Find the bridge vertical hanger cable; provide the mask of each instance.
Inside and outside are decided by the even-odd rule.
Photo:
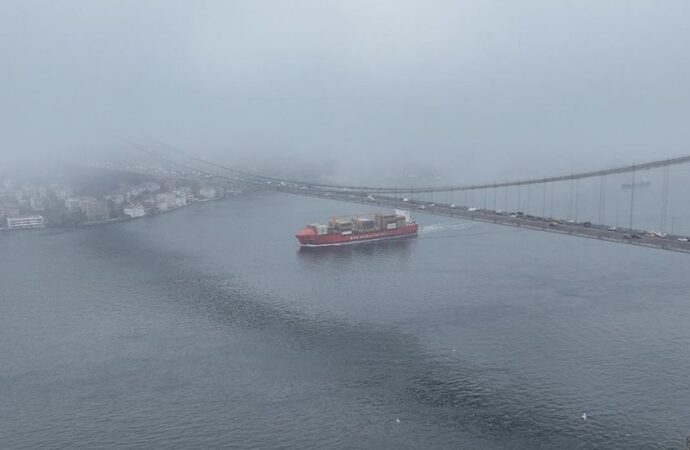
[[[634,202],[635,186],[635,166],[633,165],[631,185],[630,206],[629,225],[629,229],[632,230],[633,228]]]
[[[568,217],[571,221],[573,218],[573,201],[574,183],[574,179],[571,179],[570,182],[569,208]]]
[[[606,188],[606,175],[602,174],[600,177],[600,189],[599,208],[599,212],[598,223],[601,224],[605,223],[605,206],[606,200],[605,196],[606,196],[605,192]]]
[[[670,166],[666,166],[663,170],[662,194],[661,209],[660,229],[661,233],[666,232],[666,226],[668,206],[669,177]]]
[[[555,182],[551,182],[550,185],[550,204],[549,208],[550,210],[550,214],[549,212],[550,217],[554,217],[554,198]]]
[[[547,184],[546,182],[542,184],[543,188],[542,210],[542,216],[545,217],[546,217],[546,196]]]
[[[516,186],[518,187],[517,206],[517,211],[521,211],[521,185],[519,184]]]
[[[508,211],[509,210],[508,205],[508,186],[505,186],[504,189],[504,206],[503,210],[506,211]]]
[[[527,185],[527,196],[526,213],[529,214],[530,212],[531,194],[531,185]]]
[[[487,189],[484,189],[484,202],[483,209],[487,210],[487,196],[488,192]]]
[[[600,224],[602,223],[602,196],[603,186],[602,184],[603,180],[603,176],[599,177],[599,199],[598,206],[597,223]]]
[[[497,205],[497,189],[495,186],[493,189],[493,210],[496,211]]]
[[[578,178],[575,182],[575,222],[577,222],[577,218],[579,210],[580,202],[580,179]]]

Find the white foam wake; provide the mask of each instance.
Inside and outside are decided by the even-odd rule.
[[[450,231],[461,230],[469,228],[477,225],[477,223],[466,221],[457,221],[456,221],[427,225],[420,227],[419,234],[427,234],[439,232],[444,231]]]

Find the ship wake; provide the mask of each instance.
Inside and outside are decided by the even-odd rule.
[[[446,222],[421,226],[418,233],[423,235],[441,232],[446,231],[454,231],[467,229],[478,225],[477,223],[466,221],[458,221],[457,220],[450,222]]]

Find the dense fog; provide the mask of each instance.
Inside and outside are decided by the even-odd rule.
[[[124,138],[150,145],[150,137],[215,160],[265,172],[306,170],[336,180],[376,182],[418,176],[461,182],[489,181],[599,168],[685,154],[690,131],[686,124],[690,111],[690,62],[688,55],[690,5],[687,1],[565,2],[278,1],[120,2],[7,0],[0,4],[0,52],[3,56],[0,85],[3,161],[134,159],[143,157],[123,143]]]

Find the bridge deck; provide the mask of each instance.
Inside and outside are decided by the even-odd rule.
[[[505,212],[499,212],[481,209],[474,211],[462,206],[452,207],[448,204],[417,201],[411,200],[405,201],[398,198],[386,196],[376,196],[373,201],[362,195],[344,194],[306,189],[295,189],[282,187],[275,190],[292,194],[341,201],[392,208],[412,210],[418,213],[437,215],[494,224],[580,237],[685,253],[690,253],[690,242],[677,239],[688,239],[683,236],[675,236],[659,237],[643,230],[631,230],[623,228],[614,229],[605,225],[563,222],[550,218],[523,215],[519,216]]]

